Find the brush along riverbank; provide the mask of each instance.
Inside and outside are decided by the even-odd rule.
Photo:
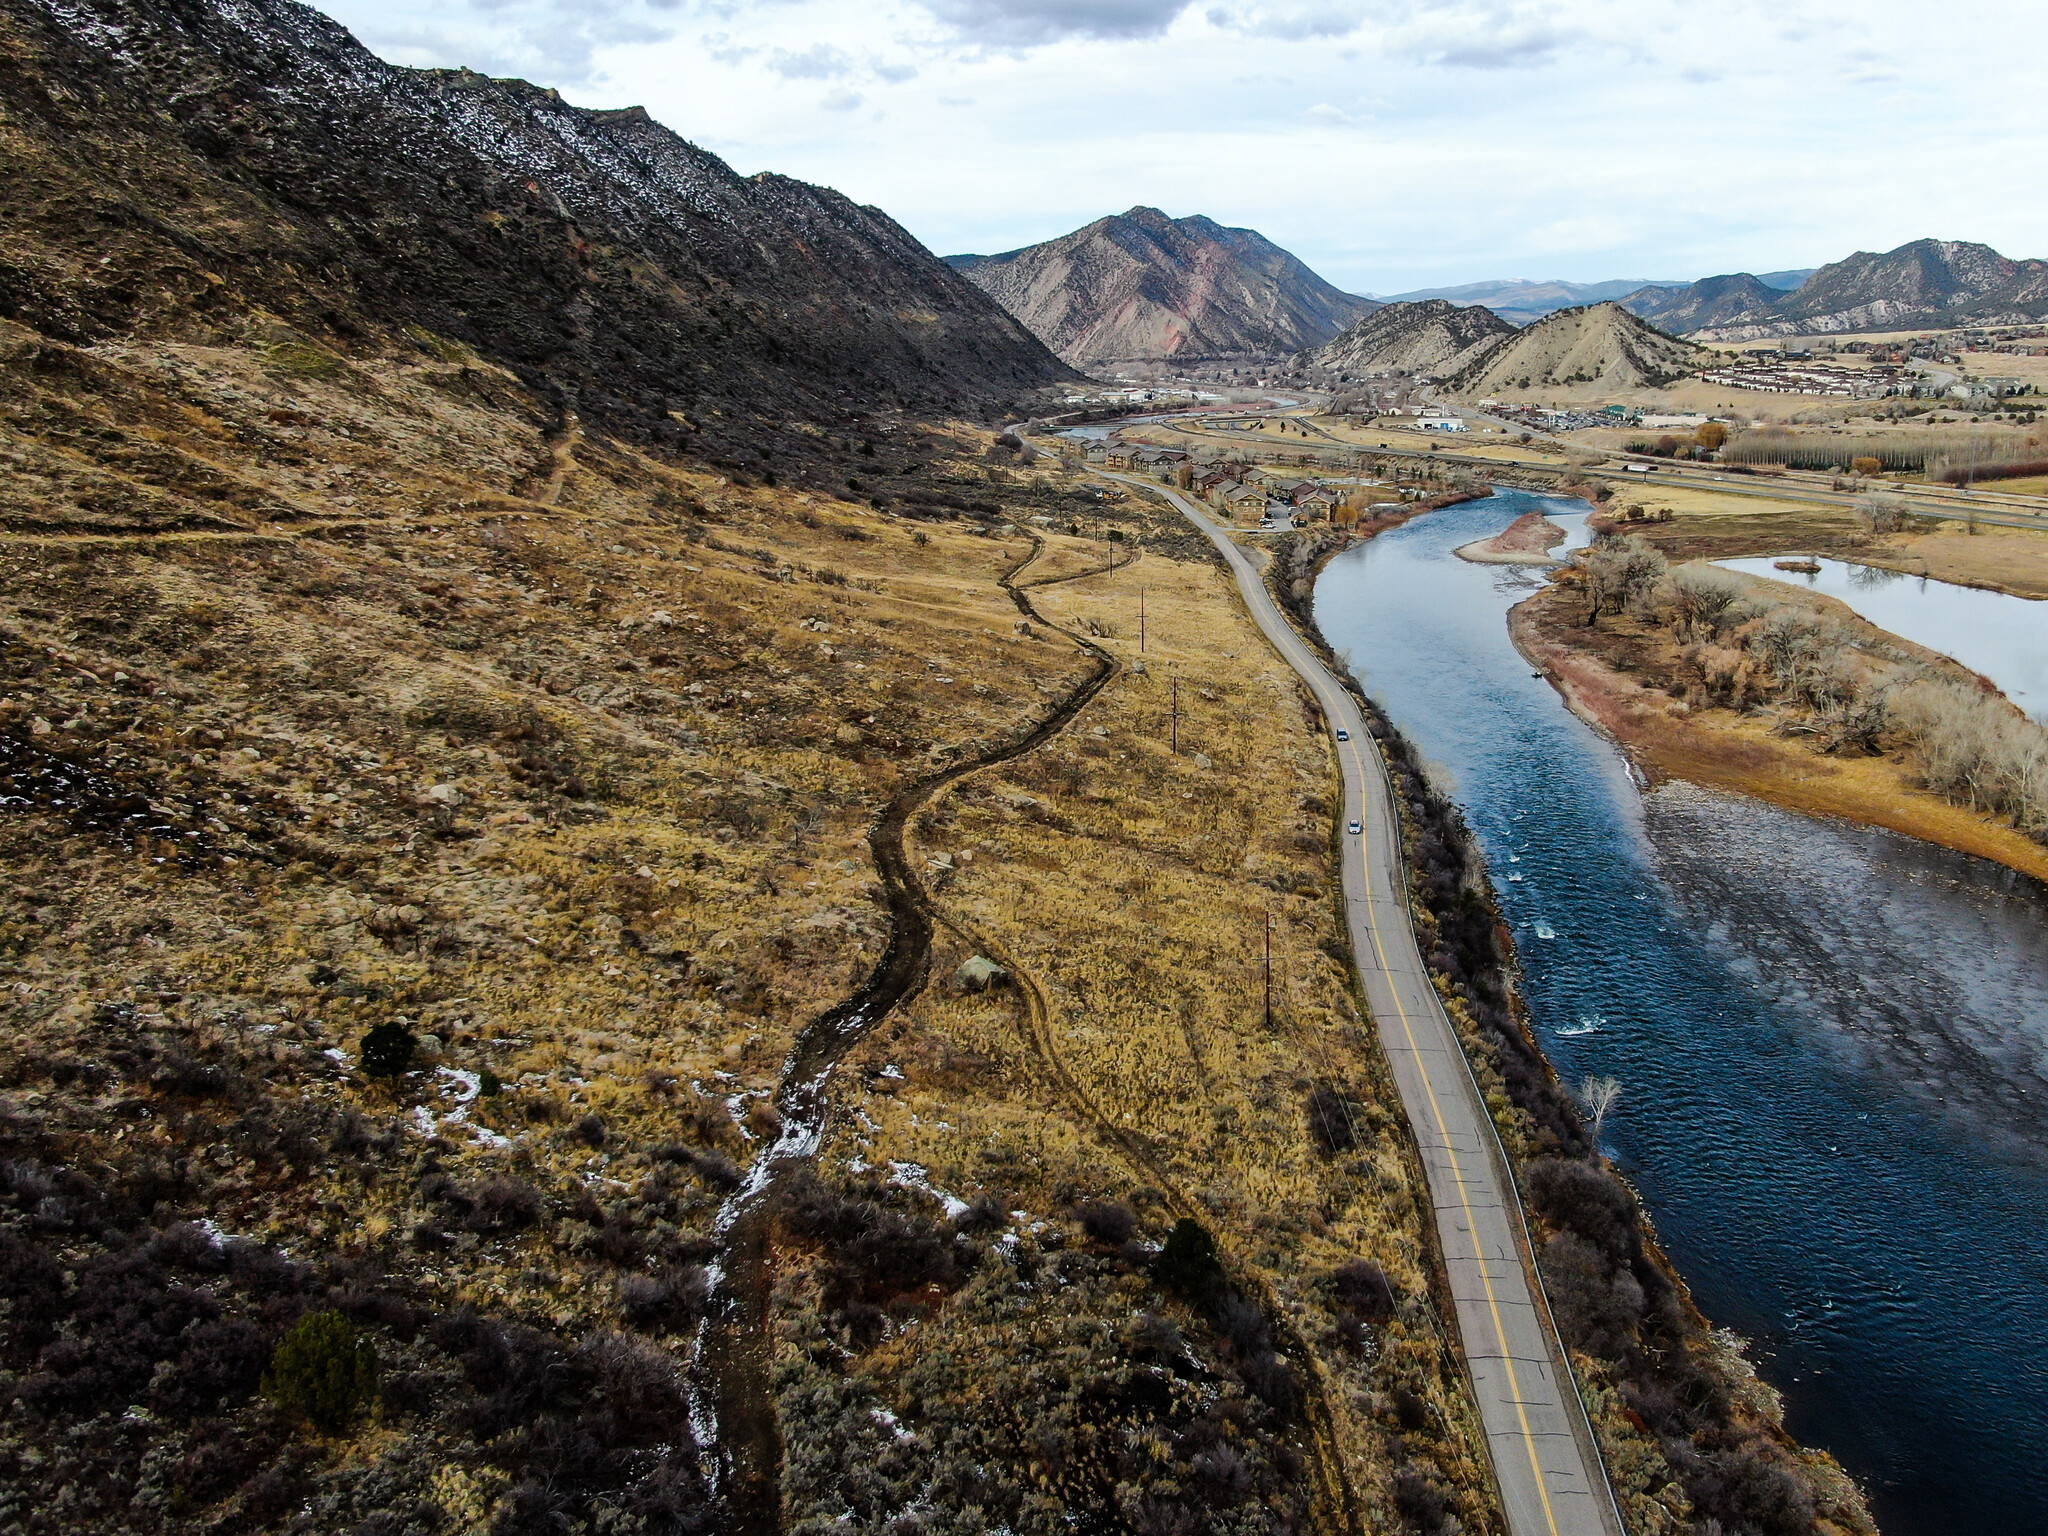
[[[1404,804],[1418,937],[1513,1160],[1533,1220],[1537,1259],[1561,1333],[1574,1356],[1618,1494],[1635,1529],[1678,1530],[1705,1519],[1791,1530],[1869,1529],[1859,1494],[1830,1459],[1791,1445],[1769,1393],[1758,1388],[1737,1346],[1707,1327],[1660,1250],[1637,1197],[1592,1146],[1576,1109],[1529,1032],[1510,941],[1475,844],[1455,807],[1428,787],[1410,750],[1388,733],[1381,737]],[[1300,550],[1277,568],[1279,590],[1309,632],[1313,551]]]
[[[1522,653],[1550,679],[1572,711],[1622,745],[1652,779],[1679,778],[1746,793],[1795,810],[1879,825],[2048,879],[2039,788],[2026,779],[2027,741],[2042,730],[1957,663],[1872,626],[1833,598],[1734,573],[1688,566],[1660,575],[1588,624],[1593,574],[1574,566],[1510,613],[1510,632]]]

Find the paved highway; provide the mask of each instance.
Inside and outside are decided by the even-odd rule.
[[[1684,461],[1657,461],[1654,473],[1630,475],[1620,467],[1633,456],[1613,453],[1609,462],[1585,472],[1592,477],[1653,491],[1662,486],[1789,503],[1853,506],[1866,491],[1834,491],[1818,477],[1806,478],[1799,471],[1781,476],[1736,476],[1708,467],[1693,468]],[[1902,488],[1917,516],[2048,531],[2048,508],[2037,498],[1997,490],[1994,483],[1971,490],[1912,482]],[[1335,451],[1349,457],[1408,458],[1485,473],[1503,470],[1530,470],[1559,474],[1569,466],[1450,451],[1447,446],[1392,446],[1339,439],[1311,421],[1307,424]],[[1189,434],[1276,453],[1316,448],[1315,442],[1275,441],[1248,433],[1222,431],[1195,421],[1167,424]],[[1566,440],[1550,438],[1564,448],[1577,448]],[[1292,415],[1275,419],[1300,420]]]
[[[1154,483],[1113,476],[1166,498],[1208,536],[1230,564],[1245,602],[1271,642],[1314,693],[1331,727],[1349,734],[1337,745],[1344,784],[1344,817],[1364,824],[1364,835],[1345,837],[1341,874],[1355,952],[1368,1000],[1421,1153],[1465,1356],[1511,1536],[1622,1536],[1604,1468],[1527,1263],[1527,1230],[1508,1168],[1469,1067],[1421,958],[1410,919],[1391,784],[1357,704],[1285,619],[1249,556],[1186,498]]]

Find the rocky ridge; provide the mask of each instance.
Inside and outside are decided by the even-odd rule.
[[[1767,309],[1786,296],[1747,272],[1710,277],[1679,287],[1646,286],[1619,300],[1626,309],[1674,333],[1687,333]]]
[[[2011,259],[1982,244],[1921,239],[1884,253],[1860,252],[1819,269],[1798,289],[1782,294],[1747,272],[1709,278],[1680,289],[1644,288],[1621,301],[1643,317],[1706,342],[1748,341],[1778,336],[1839,334],[1862,331],[2028,323],[2048,316],[2048,261]]]
[[[1155,208],[1137,207],[1054,240],[998,255],[956,255],[946,259],[1068,361],[1078,366],[1105,361],[1289,353],[1323,344],[1376,304],[1332,287],[1293,256],[1250,229],[1227,228],[1201,216],[1173,220]]]
[[[1659,387],[1702,365],[1703,349],[1663,332],[1616,303],[1560,311],[1519,332],[1507,343],[1483,353],[1444,381],[1447,389],[1463,395],[1490,395],[1547,386],[1585,384],[1613,388]]]
[[[871,407],[982,414],[1071,375],[1035,339],[880,211],[784,176],[744,177],[635,109],[588,111],[523,82],[386,65],[328,18],[292,0],[226,0],[177,6],[146,0],[0,0],[0,98],[10,194],[0,214],[0,314],[67,342],[154,335],[232,337],[268,323],[288,342],[428,355],[466,348],[595,423],[639,441],[705,448],[774,436],[787,417],[841,420]]]
[[[1484,306],[1459,306],[1440,298],[1418,302],[1391,304],[1370,314],[1329,343],[1303,355],[1299,366],[1325,373],[1340,381],[1381,370],[1440,375],[1454,373],[1503,345],[1516,334],[1516,328]]]

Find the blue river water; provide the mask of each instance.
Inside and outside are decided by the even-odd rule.
[[[1579,531],[1584,504],[1508,492],[1429,514],[1336,557],[1319,580],[1314,608],[1322,632],[1463,807],[1484,850],[1525,965],[1527,994],[1541,1041],[1568,1082],[1610,1073],[1625,1085],[1604,1143],[1646,1196],[1660,1235],[1710,1319],[1749,1338],[1763,1376],[1784,1393],[1792,1433],[1835,1454],[1866,1488],[1886,1536],[2048,1532],[2048,890],[1999,866],[1876,829],[1812,817],[1680,782],[1644,794],[1618,750],[1571,715],[1511,644],[1504,615],[1542,581],[1541,571],[1464,563],[1450,552],[1537,508]]]

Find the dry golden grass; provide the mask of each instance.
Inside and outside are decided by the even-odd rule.
[[[309,362],[283,343],[36,353],[9,329],[0,368],[0,627],[8,740],[95,771],[196,838],[74,825],[47,805],[0,819],[9,1079],[39,1152],[144,1178],[183,1168],[153,1220],[200,1215],[315,1262],[346,1261],[403,1294],[572,1337],[625,1324],[624,1281],[706,1260],[723,1187],[775,1134],[772,1097],[796,1032],[869,974],[889,931],[866,840],[879,808],[912,780],[1031,729],[1095,664],[1063,634],[1022,619],[1001,581],[1031,539],[664,464],[552,420],[511,377],[474,363]],[[1332,785],[1326,746],[1216,567],[1150,556],[1035,593],[1052,622],[1092,634],[1126,666],[1077,722],[1038,753],[958,781],[911,828],[946,919],[932,986],[848,1063],[824,1167],[917,1161],[943,1189],[1003,1195],[1055,1227],[1090,1193],[1131,1200],[1155,1238],[1174,1213],[1195,1213],[1219,1235],[1239,1283],[1312,1353],[1320,1434],[1373,1522],[1387,1524],[1396,1445],[1452,1492],[1470,1529],[1491,1525],[1475,1429],[1432,1294],[1419,1177],[1341,957],[1328,874]],[[985,432],[902,428],[950,495],[1005,499],[1045,546],[1027,581],[1091,572],[1137,547],[1066,536],[1056,475],[987,470]],[[1334,1343],[1329,1274],[1356,1257],[1382,1265],[1402,1303],[1368,1350]],[[1032,980],[1045,1011],[945,986],[953,964],[984,945]],[[395,1084],[356,1071],[364,1033],[396,1018],[420,1035],[428,1060]],[[968,1312],[891,1347],[906,1369],[938,1370],[924,1340],[966,1339],[1007,1304],[981,1280]],[[531,1225],[479,1226],[447,1202],[499,1178],[538,1200]],[[1348,1095],[1355,1146],[1330,1153],[1309,1134],[1304,1097],[1319,1082]],[[1195,537],[1164,514],[1100,513],[1153,550]],[[230,1086],[191,1095],[147,1065],[191,1058]],[[1256,955],[1273,914],[1276,1025],[1260,1016]],[[333,1457],[394,1455],[411,1430],[332,1450]],[[1426,1406],[1427,1428],[1398,1431],[1396,1389]],[[632,1319],[673,1351],[688,1321]],[[1181,752],[1167,751],[1173,679],[1181,679]],[[481,1520],[501,1488],[450,1492]]]
[[[1082,1198],[1130,1200],[1156,1238],[1178,1213],[1195,1213],[1314,1350],[1348,1478],[1376,1513],[1391,1507],[1385,1395],[1398,1384],[1426,1399],[1443,1431],[1425,1453],[1453,1486],[1479,1486],[1475,1428],[1432,1306],[1419,1183],[1372,1035],[1349,985],[1331,890],[1332,762],[1291,676],[1269,653],[1217,568],[1146,558],[1117,571],[1034,592],[1048,619],[1097,636],[1126,666],[1063,735],[1026,759],[961,780],[915,821],[915,847],[951,933],[934,969],[935,985],[860,1053],[862,1092],[836,1126],[823,1163],[916,1163],[947,1193],[1056,1216]],[[1359,1256],[1378,1262],[1408,1301],[1373,1364],[1331,1348],[1327,1275]],[[1318,1148],[1307,1123],[1305,1096],[1318,1081],[1341,1086],[1355,1101],[1359,1146],[1336,1157]],[[946,983],[953,966],[979,951],[1015,968],[1043,998],[1043,1018],[1018,990],[965,996]],[[1273,918],[1274,1025],[1263,1015],[1263,925]],[[1180,681],[1180,752],[1171,752],[1173,681]]]
[[[647,1146],[678,1135],[747,1159],[747,1112],[768,1097],[797,1028],[864,978],[887,935],[865,840],[875,806],[935,761],[1020,732],[1087,670],[1064,639],[1020,636],[998,578],[1030,544],[659,465],[617,445],[576,441],[556,464],[537,405],[492,370],[363,364],[280,382],[268,348],[112,348],[92,359],[96,389],[10,375],[0,445],[16,467],[0,540],[0,622],[10,649],[2,716],[37,747],[96,763],[148,799],[229,817],[239,861],[196,870],[35,811],[0,822],[14,884],[6,917],[16,1080],[64,1052],[103,1050],[107,1007],[142,1006],[194,1049],[276,1070],[276,1104],[405,1121],[459,1178],[513,1171],[545,1188],[624,1192],[649,1166]],[[292,1183],[240,1174],[210,1198],[223,1227],[271,1239],[361,1245],[448,1295],[503,1298],[540,1239],[451,1263],[399,1243],[423,1215],[402,1180],[358,1191],[338,1164]],[[394,1092],[346,1071],[368,1026],[396,1016],[441,1042],[437,1068]],[[153,461],[69,449],[42,424],[67,415],[152,444]],[[610,1305],[606,1265],[590,1261],[570,1300],[546,1304],[586,1318]],[[562,1123],[594,1111],[609,1128],[603,1151],[565,1134]],[[508,1087],[462,1105],[485,1067]]]

